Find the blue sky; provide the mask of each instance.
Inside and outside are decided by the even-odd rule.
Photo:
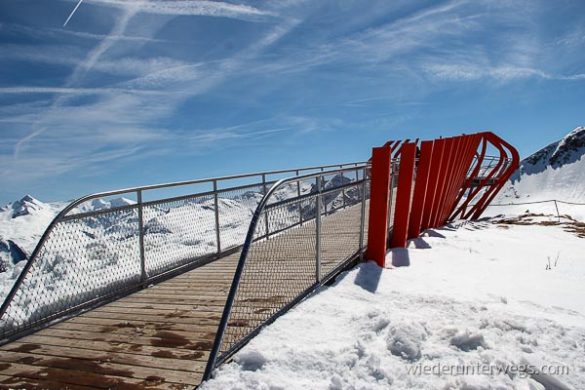
[[[0,204],[30,193],[44,201],[71,199],[86,193],[129,186],[251,171],[364,160],[372,148],[391,138],[431,138],[491,129],[517,146],[523,157],[585,123],[585,1],[300,1],[294,0],[241,2],[84,0],[65,28],[63,24],[78,1],[5,0],[0,5]]]

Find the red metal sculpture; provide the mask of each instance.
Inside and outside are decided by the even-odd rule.
[[[371,174],[371,193],[368,238],[368,258],[375,260],[381,266],[386,265],[384,260],[389,240],[391,247],[405,247],[408,239],[418,237],[423,230],[441,226],[454,219],[478,219],[519,165],[519,155],[515,148],[492,132],[484,132],[475,134],[425,141],[418,146],[418,138],[414,141],[389,141],[383,146],[373,150]],[[389,225],[390,196],[395,193],[395,202],[393,224]],[[398,177],[396,190],[392,184],[392,167],[397,168]],[[494,156],[486,156],[489,145],[500,155]]]

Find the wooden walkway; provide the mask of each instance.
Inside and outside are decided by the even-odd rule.
[[[77,316],[0,347],[0,389],[175,389],[192,388],[200,383],[239,257],[236,253],[146,289]],[[324,244],[322,266],[330,270],[348,254],[350,244],[358,241],[359,231],[360,205],[323,217],[322,227]],[[294,249],[301,250],[307,244],[293,242],[314,233],[315,225],[311,222],[270,239],[272,251],[276,242],[282,242],[282,251],[290,252],[286,257],[294,262]],[[306,234],[298,234],[300,230],[306,230]]]

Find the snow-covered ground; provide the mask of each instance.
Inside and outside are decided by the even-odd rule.
[[[340,276],[333,286],[324,288],[267,327],[235,356],[234,361],[219,368],[214,379],[204,384],[201,389],[412,389],[585,389],[585,240],[568,231],[569,225],[543,226],[541,216],[518,221],[534,225],[502,224],[483,221],[427,231],[422,238],[411,241],[409,248],[393,250],[386,259],[410,263],[409,267],[381,269],[372,263],[365,263]]]
[[[529,214],[544,214],[551,217],[559,216],[567,216],[581,222],[585,222],[585,205],[573,204],[569,204],[561,202],[556,203],[548,201],[544,202],[521,204],[510,204],[502,203],[490,205],[482,215],[482,217],[495,217],[499,215],[518,216]]]

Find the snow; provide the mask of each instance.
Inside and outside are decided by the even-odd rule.
[[[422,237],[412,241],[407,249],[395,249],[388,254],[387,261],[408,262],[411,266],[381,269],[373,263],[363,263],[339,277],[333,286],[323,288],[266,328],[236,355],[233,362],[220,366],[213,379],[203,384],[200,389],[386,389],[544,389],[544,384],[556,383],[557,388],[585,389],[585,260],[585,240],[566,231],[568,225],[544,226],[540,217],[535,217],[531,226],[487,221],[468,223],[427,231]],[[461,369],[479,370],[463,376]],[[568,367],[569,374],[558,375]]]
[[[50,223],[59,211],[64,207],[66,203],[44,203],[26,194],[22,199],[7,205],[0,209],[0,272],[4,268],[4,272],[0,273],[0,303],[24,267],[26,258],[32,253],[38,241]]]

